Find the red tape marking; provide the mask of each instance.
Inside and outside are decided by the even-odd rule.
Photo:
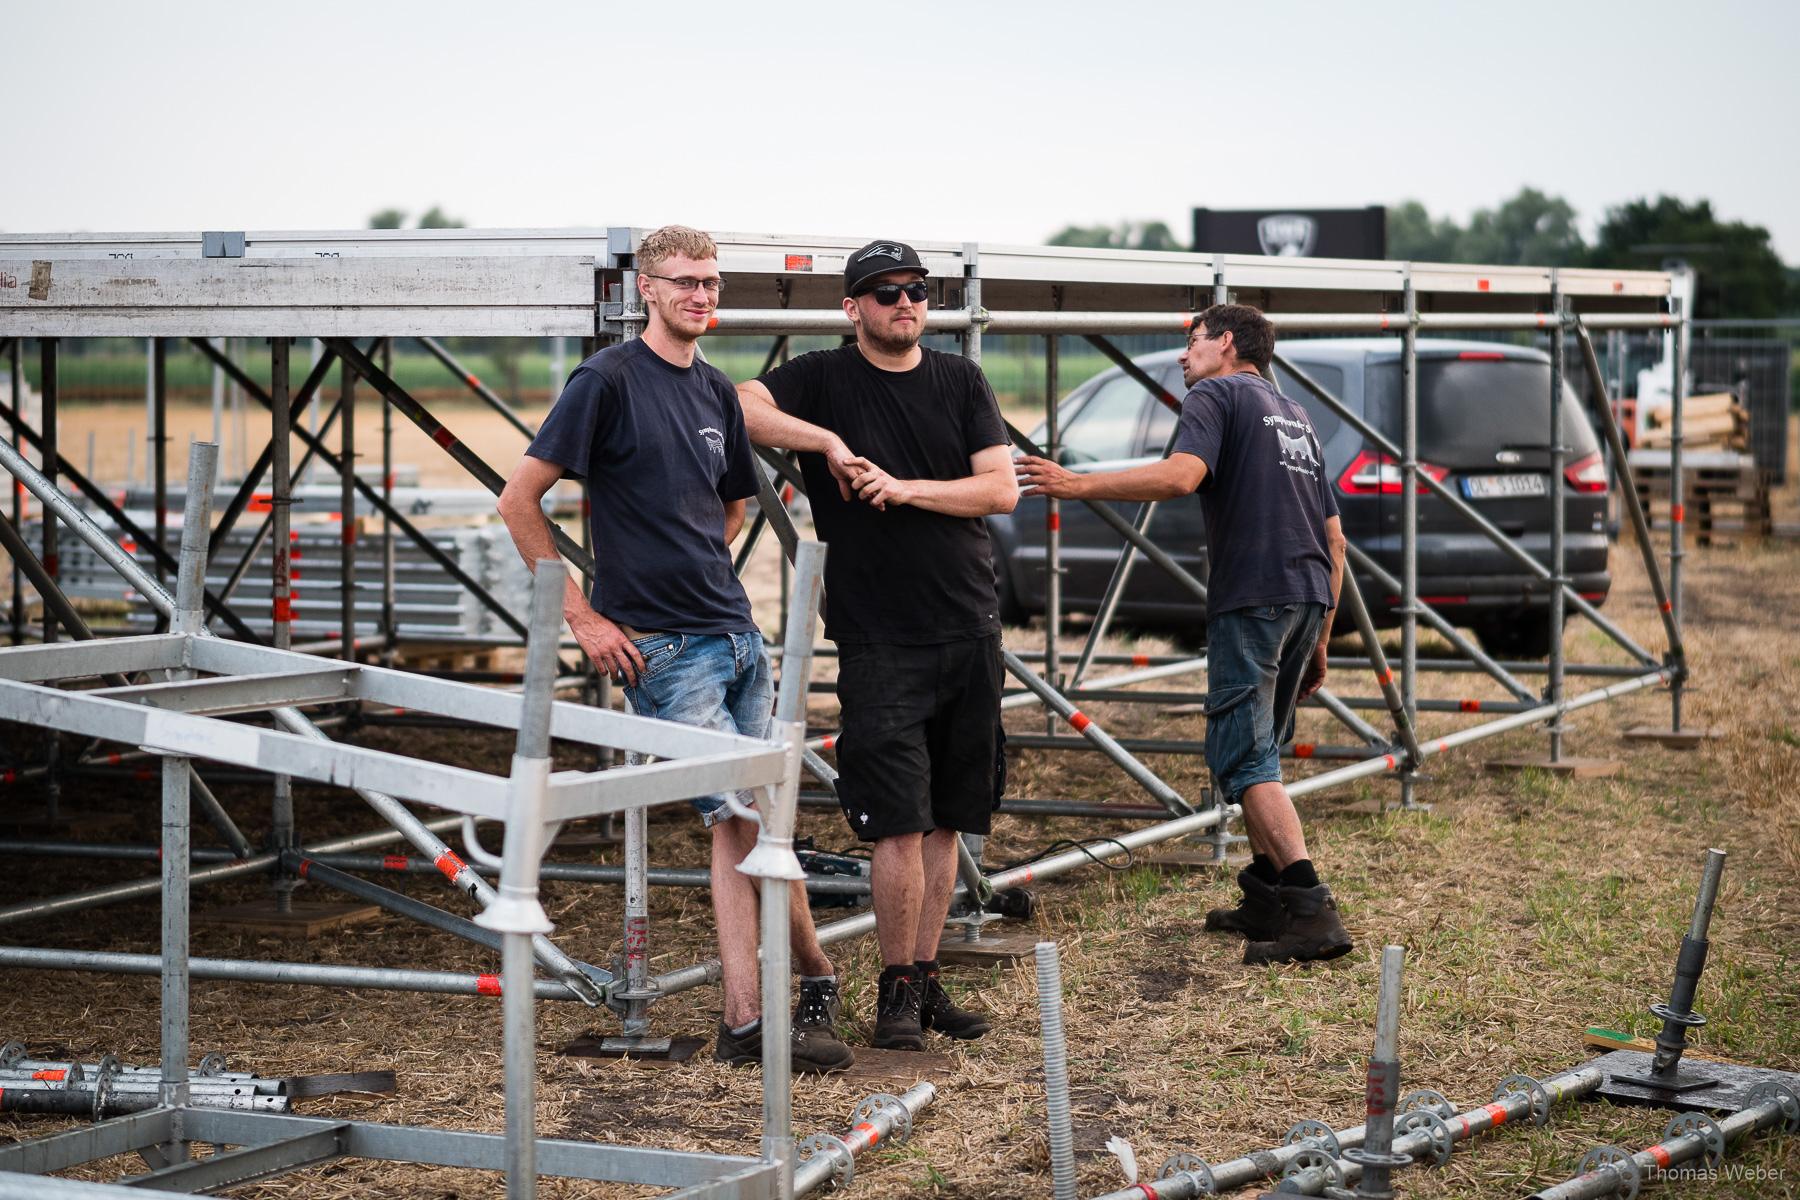
[[[826,736],[823,740],[821,748],[827,750],[833,749],[836,743],[836,736]]]
[[[41,1081],[63,1081],[66,1077],[66,1069],[46,1069],[34,1072],[31,1079]]]
[[[446,850],[433,862],[437,869],[453,882],[465,868],[465,864],[454,851]]]
[[[0,782],[11,784],[15,782],[17,777],[14,770],[9,769],[0,774]]]
[[[1293,748],[1293,752],[1295,757],[1303,759],[1312,757],[1315,749],[1314,744],[1296,743]]]
[[[1674,504],[1671,510],[1671,521],[1674,523],[1683,523],[1685,518],[1685,506],[1681,504]]]
[[[431,434],[434,441],[447,450],[456,444],[458,440],[447,428],[440,426]]]
[[[409,860],[406,856],[394,855],[388,855],[383,857],[382,870],[405,872],[409,866]]]
[[[313,864],[313,861],[309,859],[303,859],[300,864],[297,872],[299,877],[303,879],[307,878],[310,868]]]
[[[481,386],[481,382],[477,376],[472,373],[465,374],[465,380],[470,387],[479,389]]]
[[[1397,758],[1392,754],[1385,756],[1386,769],[1391,771],[1395,769],[1397,764]]]
[[[1506,1105],[1496,1102],[1485,1107],[1482,1111],[1488,1113],[1492,1119],[1492,1126],[1497,1128],[1504,1124],[1508,1116]]]
[[[864,1134],[868,1140],[868,1148],[872,1148],[878,1143],[880,1135],[873,1125],[867,1122],[863,1122],[853,1127],[853,1132]]]
[[[1035,871],[1028,867],[1024,869],[1021,881],[1023,883],[1031,882],[1035,877]]]
[[[1489,291],[1491,287],[1491,280],[1483,278],[1477,280],[1477,287],[1479,291]]]
[[[500,996],[502,991],[501,981],[498,975],[490,974],[482,974],[477,976],[476,987],[478,994],[492,996]]]
[[[1672,1164],[1672,1154],[1660,1145],[1654,1145],[1647,1148],[1646,1152],[1652,1157],[1659,1167],[1666,1170]]]
[[[1141,654],[1133,654],[1131,657],[1131,665],[1138,667],[1146,667],[1150,665],[1149,656]]]
[[[1136,1185],[1138,1190],[1142,1192],[1146,1200],[1159,1200],[1158,1194],[1150,1184],[1140,1183]]]
[[[273,601],[272,612],[272,619],[278,623],[287,623],[292,621],[292,610],[290,598],[278,597]]]
[[[1460,711],[1467,713],[1479,712],[1481,709],[1481,703],[1479,700],[1465,699],[1458,702]]]
[[[1052,512],[1046,513],[1046,526],[1048,530],[1053,532],[1059,531],[1061,526],[1060,513]]]
[[[254,493],[246,510],[251,513],[266,513],[272,510],[273,493]]]
[[[1672,601],[1665,601],[1661,604],[1660,608],[1663,613],[1668,613],[1672,611]]]
[[[1447,751],[1448,747],[1447,740],[1440,740],[1437,744],[1436,748],[1439,753]]]
[[[717,328],[719,324],[719,319],[715,316],[713,316],[708,318],[706,329],[711,330]]]
[[[1068,721],[1075,730],[1079,732],[1085,730],[1091,723],[1090,719],[1078,710],[1074,710],[1068,718]]]
[[[118,752],[113,752],[106,755],[105,760],[109,765],[120,765],[122,760],[122,754]]]

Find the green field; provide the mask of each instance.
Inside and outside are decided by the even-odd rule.
[[[143,341],[135,339],[67,339],[59,360],[60,399],[65,404],[134,398],[145,393],[147,366]],[[525,405],[547,400],[552,385],[552,356],[542,339],[530,339],[502,357],[494,354],[496,339],[450,339],[450,351],[472,372],[505,398]],[[984,348],[983,366],[994,390],[1008,405],[1042,404],[1044,392],[1043,341],[1038,338],[990,338]],[[454,398],[467,390],[447,368],[411,343],[397,344],[392,371],[397,382],[410,392]],[[172,397],[193,399],[211,396],[211,362],[184,341],[170,341],[165,368],[167,386]],[[766,359],[771,342],[765,338],[716,339],[703,345],[709,359],[736,380],[755,376]],[[1059,370],[1063,394],[1110,366],[1104,357],[1073,339],[1065,339]],[[266,387],[270,376],[266,339],[234,339],[231,354],[249,376]],[[312,367],[312,341],[300,339],[292,349],[291,377],[296,388]],[[28,350],[23,367],[31,387],[41,388],[40,356]],[[793,353],[836,345],[837,338],[793,339]],[[563,370],[571,370],[580,360],[576,339],[569,339]],[[336,394],[336,370],[325,386],[326,395]]]

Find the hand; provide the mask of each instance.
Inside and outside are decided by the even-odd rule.
[[[1084,477],[1048,459],[1032,455],[1020,455],[1013,461],[1022,496],[1041,496],[1069,499],[1077,498]]]
[[[1327,644],[1322,642],[1317,647],[1302,677],[1298,694],[1298,700],[1305,700],[1318,692],[1323,685],[1327,674]]]
[[[870,504],[878,510],[884,510],[890,504],[900,505],[908,503],[914,493],[910,481],[896,479],[871,461],[859,457],[851,460],[854,471],[852,486],[860,499]]]
[[[857,472],[855,466],[860,461],[841,439],[834,438],[825,448],[823,454],[828,469],[837,482],[840,492],[841,498],[847,501],[852,498],[852,484]]]
[[[642,655],[618,625],[584,605],[584,612],[565,611],[574,638],[597,668],[624,685],[635,685],[644,666]]]

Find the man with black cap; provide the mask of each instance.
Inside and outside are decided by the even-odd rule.
[[[872,1044],[880,1048],[922,1050],[925,1029],[968,1040],[988,1032],[988,1019],[953,1003],[938,980],[937,948],[955,879],[958,834],[987,834],[994,802],[1002,670],[996,593],[984,515],[1012,511],[1018,496],[1005,431],[991,388],[974,362],[919,346],[928,308],[928,272],[912,246],[878,239],[848,255],[843,308],[855,331],[855,344],[803,355],[738,388],[752,441],[799,451],[818,535],[830,545],[826,571],[826,635],[837,643],[842,730],[837,739],[839,799],[853,832],[873,844],[872,887],[883,963]]]

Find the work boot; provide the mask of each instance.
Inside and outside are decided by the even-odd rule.
[[[854,1061],[853,1051],[836,1035],[835,1024],[840,1012],[840,996],[836,981],[831,979],[804,980],[800,982],[799,998],[792,1019],[792,1058],[795,1072],[824,1073],[847,1069]]]
[[[923,983],[920,1007],[921,1026],[923,1030],[935,1030],[949,1037],[960,1040],[974,1040],[992,1030],[991,1022],[981,1013],[961,1008],[952,1001],[942,986],[936,969],[926,968],[921,973]]]
[[[803,1030],[796,1026],[790,1040],[790,1071],[796,1074],[821,1074],[846,1068],[852,1060],[850,1049],[826,1031],[826,1038],[814,1027]],[[734,1034],[721,1017],[718,1024],[713,1058],[719,1062],[734,1066],[761,1065],[763,1061],[763,1027],[760,1020],[748,1031],[741,1035]]]
[[[924,1043],[921,1016],[921,978],[914,967],[884,970],[878,989],[876,1021],[871,1043],[874,1048],[912,1051],[923,1051]]]
[[[1347,954],[1354,945],[1339,917],[1336,904],[1328,887],[1321,885],[1306,888],[1283,886],[1278,888],[1283,919],[1279,933],[1271,939],[1250,941],[1246,946],[1243,960],[1246,965],[1329,960]]]
[[[1278,887],[1254,875],[1248,869],[1238,872],[1237,881],[1243,894],[1236,907],[1211,909],[1205,916],[1205,931],[1235,933],[1252,942],[1269,941],[1279,936],[1282,928],[1282,910]]]

